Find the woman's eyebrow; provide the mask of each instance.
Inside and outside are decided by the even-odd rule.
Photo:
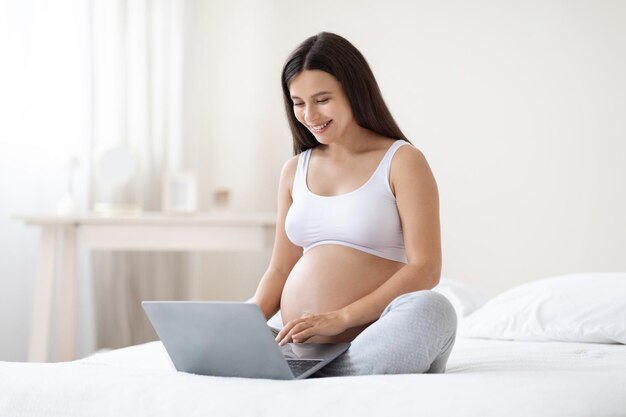
[[[327,94],[331,94],[331,92],[323,91],[312,95],[311,97],[314,98],[321,95]],[[293,99],[300,99],[300,97],[293,95],[290,97]]]

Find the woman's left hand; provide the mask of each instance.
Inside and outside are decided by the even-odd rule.
[[[307,313],[303,314],[300,318],[289,321],[279,333],[275,340],[282,346],[289,342],[302,343],[314,336],[334,336],[344,332],[348,328],[346,320],[343,314],[339,311],[332,311],[334,312],[315,314]]]

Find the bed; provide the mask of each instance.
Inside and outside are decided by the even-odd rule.
[[[537,286],[532,290],[513,290],[494,298],[473,312],[465,315],[457,294],[449,294],[461,319],[458,336],[445,374],[401,375],[385,375],[282,381],[201,376],[176,372],[160,341],[97,354],[74,362],[50,364],[0,362],[0,416],[221,416],[293,414],[303,416],[335,415],[376,416],[534,416],[626,416],[626,301],[626,274],[612,274],[607,284],[613,289],[604,299],[611,304],[594,303],[611,317],[607,319],[601,311],[588,312],[593,291],[585,293],[584,314],[595,315],[591,320],[581,320],[549,296],[549,285]],[[581,308],[561,286],[553,295],[579,313]],[[566,281],[571,292],[578,293],[599,275],[594,275],[572,289],[573,278]],[[571,320],[577,329],[567,332],[562,326]],[[552,340],[560,332],[573,340]],[[536,326],[535,321],[547,320],[552,325]],[[559,312],[561,322],[553,317],[550,307]],[[508,315],[502,313],[503,304],[510,310]],[[521,310],[510,300],[520,300]],[[603,332],[592,326],[600,324]]]

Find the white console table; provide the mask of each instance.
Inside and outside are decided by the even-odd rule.
[[[75,360],[77,296],[77,273],[78,253],[81,248],[96,250],[186,251],[201,250],[259,250],[273,246],[276,216],[272,213],[202,213],[180,216],[157,213],[144,213],[140,215],[107,217],[91,215],[77,216],[62,216],[29,215],[15,217],[30,225],[38,226],[41,230],[29,349],[29,361],[44,362],[48,360],[48,353],[51,340],[51,319],[55,279],[59,280],[60,288],[56,347],[58,360]]]

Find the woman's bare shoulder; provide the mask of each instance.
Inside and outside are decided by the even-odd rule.
[[[434,179],[429,165],[423,151],[412,145],[399,147],[393,158],[390,173],[390,182],[394,190],[394,184],[405,181],[412,182],[416,181],[421,182],[425,181],[429,182]]]
[[[284,162],[282,169],[282,175],[285,175],[293,177],[295,173],[297,167],[298,161],[300,154],[291,157]]]
[[[292,157],[285,161],[282,167],[280,178],[280,183],[283,184],[290,193],[292,188],[298,163],[299,154]]]
[[[408,142],[407,144],[398,148],[394,155],[393,160],[393,165],[397,165],[402,169],[413,167],[414,168],[426,165],[428,165],[426,158],[423,152],[414,145]]]

